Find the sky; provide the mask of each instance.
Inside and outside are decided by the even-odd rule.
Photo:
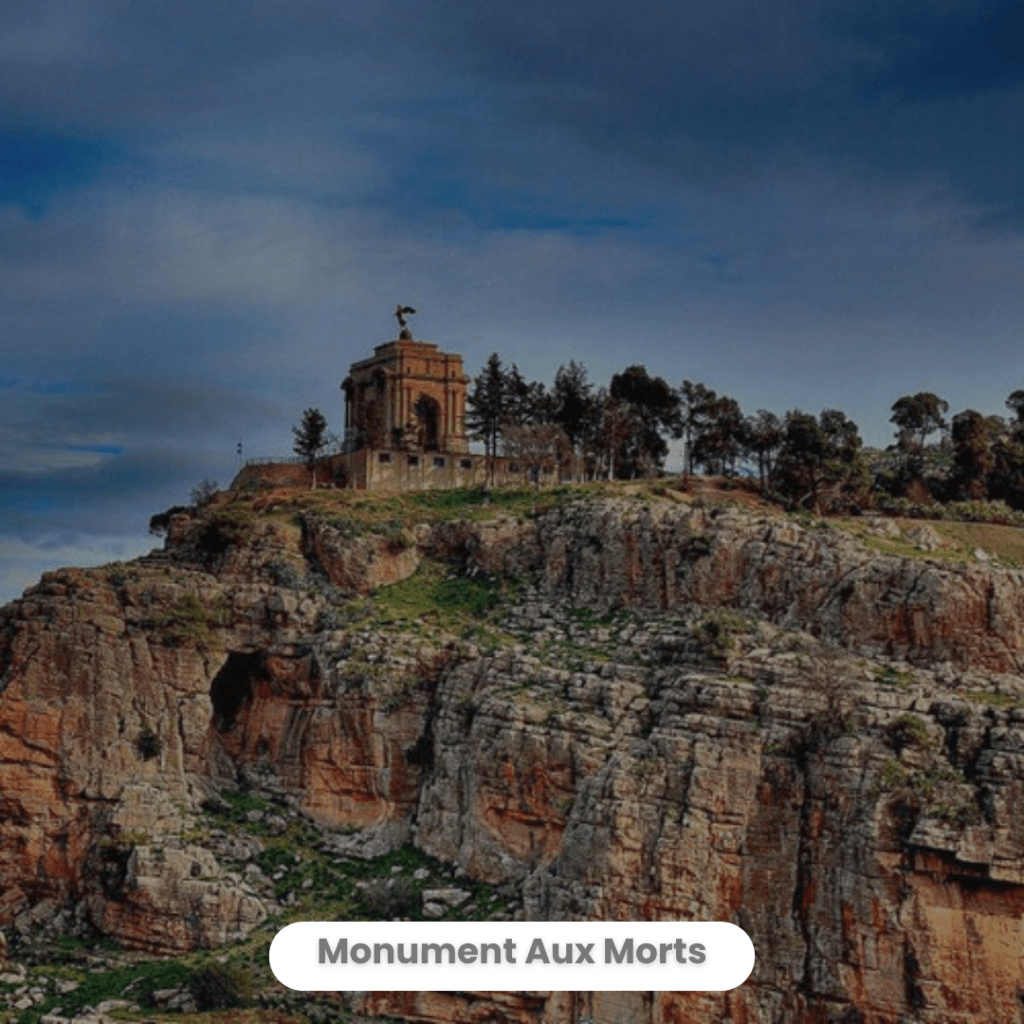
[[[925,389],[960,409],[1002,414],[1008,393],[1024,385],[1021,328],[1024,323],[1024,12],[1018,2],[951,0],[794,0],[778,5],[758,1],[530,0],[504,5],[468,0],[150,0],[0,0],[0,602],[17,595],[47,568],[124,560],[155,547],[147,521],[207,478],[227,485],[244,456],[288,455],[303,408],[320,407],[336,431],[343,415],[339,385],[349,365],[395,335],[395,304],[416,306],[415,335],[462,354],[472,376],[494,351],[529,378],[550,382],[559,364],[582,360],[596,385],[636,362],[675,385],[689,378],[738,399],[744,411],[842,408],[876,447],[892,442],[891,403]]]

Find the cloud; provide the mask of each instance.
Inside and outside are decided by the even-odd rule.
[[[187,444],[203,447],[219,435],[225,451],[229,446],[227,442],[240,432],[252,432],[262,421],[279,417],[283,411],[267,399],[249,396],[209,381],[185,378],[165,379],[138,377],[93,382],[87,389],[75,388],[64,394],[59,387],[45,388],[10,382],[0,389],[5,398],[0,412],[0,468],[26,479],[61,467],[70,469],[108,461],[109,456],[121,454],[122,450],[157,445],[162,447]]]
[[[18,537],[6,536],[0,533],[0,605],[21,596],[23,591],[37,582],[43,573],[56,567],[71,566],[87,567],[118,561],[126,561],[144,554],[159,545],[154,537],[125,539],[121,536],[78,535],[67,533],[44,536],[36,543],[27,543]]]
[[[1000,412],[1020,340],[1022,76],[1016,6],[970,0],[763,5],[746,0],[684,5],[522,0],[509,6],[394,0],[151,4],[46,0],[28,5],[0,1],[0,141],[0,336],[5,354],[0,407],[1,530],[30,544],[67,534],[83,552],[95,538],[135,537],[153,511],[182,498],[201,476],[230,477],[239,438],[248,454],[287,453],[300,410],[318,405],[336,427],[346,366],[392,335],[395,302],[417,306],[416,334],[463,353],[472,374],[494,350],[531,377],[549,380],[560,362],[584,359],[595,382],[638,360],[669,380],[702,379],[750,409],[843,406],[876,444],[888,437],[888,407],[900,393],[933,389],[959,405]]]

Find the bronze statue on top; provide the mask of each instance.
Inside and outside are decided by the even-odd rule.
[[[408,314],[415,314],[416,310],[412,307],[403,305],[399,303],[396,308],[395,315],[398,321],[400,329],[399,339],[412,339],[411,330],[408,328],[405,317]]]

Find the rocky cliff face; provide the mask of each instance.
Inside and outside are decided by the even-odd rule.
[[[1024,913],[1024,685],[1024,575],[996,566],[877,555],[845,531],[771,514],[653,500],[590,498],[529,517],[432,522],[367,532],[342,517],[302,512],[298,521],[236,501],[174,522],[165,551],[126,566],[49,574],[0,619],[0,878],[0,923],[15,935],[97,929],[129,946],[161,952],[222,943],[250,932],[275,905],[228,849],[236,839],[203,828],[202,811],[238,785],[274,796],[281,820],[315,821],[336,854],[377,856],[409,842],[470,879],[515,892],[512,911],[528,919],[726,919],[745,927],[758,953],[752,979],[731,994],[367,994],[355,1008],[412,1020],[681,1021],[696,1015],[743,1022],[1024,1020],[1020,922]],[[463,583],[483,597],[479,625],[390,607],[380,590],[375,609],[353,599],[400,580],[458,598]]]

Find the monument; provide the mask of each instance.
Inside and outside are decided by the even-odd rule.
[[[442,352],[435,344],[414,340],[405,318],[416,310],[399,304],[395,313],[400,329],[398,338],[376,347],[373,356],[353,364],[341,387],[345,395],[344,450],[349,454],[364,449],[413,449],[457,455],[469,452],[465,423],[467,380],[460,355]]]
[[[470,452],[465,423],[468,381],[460,355],[441,351],[435,344],[415,339],[406,319],[417,311],[412,307],[398,303],[394,314],[399,326],[398,338],[376,346],[372,356],[352,364],[341,386],[344,396],[344,432],[340,452],[323,456],[312,469],[319,485],[362,490],[422,490],[525,482],[526,473],[516,460],[502,457],[487,458]],[[310,468],[297,459],[248,459],[230,487],[304,486],[310,483]]]

